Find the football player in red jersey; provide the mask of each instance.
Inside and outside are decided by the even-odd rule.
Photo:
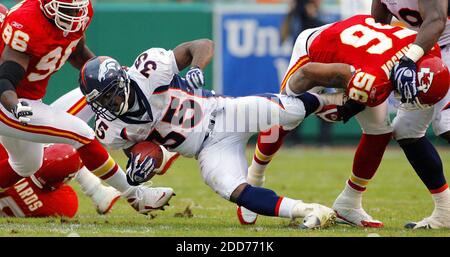
[[[72,146],[65,144],[56,144],[45,147],[44,152],[44,159],[41,167],[36,173],[29,177],[22,179],[13,186],[9,187],[6,191],[0,193],[0,216],[23,217],[38,217],[61,216],[72,218],[76,213],[78,209],[78,198],[76,193],[72,187],[67,184],[70,180],[75,179],[79,180],[80,173],[85,174],[82,180],[91,179],[86,183],[80,183],[83,192],[92,198],[108,197],[104,192],[94,193],[105,189],[99,190],[97,187],[101,186],[100,180],[89,172],[84,166],[77,152]],[[106,201],[101,201],[101,199],[93,199],[95,204],[102,204],[106,206],[96,206],[96,209],[99,214],[104,214],[108,212],[119,197],[115,194],[113,198]],[[160,168],[159,174],[163,174],[170,166],[172,162],[169,160],[164,160]],[[5,149],[0,145],[0,160],[4,160],[8,159],[8,155]]]
[[[350,99],[345,106],[339,108],[341,116],[347,119],[359,112],[357,119],[363,129],[363,138],[377,138],[377,144],[370,149],[376,154],[367,155],[367,151],[359,147],[355,155],[365,154],[360,163],[355,163],[353,167],[375,162],[379,164],[386,147],[391,138],[393,129],[390,124],[387,109],[386,99],[394,88],[390,79],[390,72],[395,63],[407,52],[417,33],[411,30],[376,23],[371,16],[356,16],[343,21],[302,32],[297,39],[291,60],[290,67],[282,83],[282,87],[289,94],[297,94],[316,86],[345,88]],[[425,78],[427,74],[434,77],[430,84],[424,80],[420,81],[418,103],[434,104],[444,97],[448,89],[448,70],[440,58],[439,48],[437,45],[418,62],[418,70]],[[360,205],[352,208],[338,208],[342,211],[351,211],[351,215],[337,211],[341,221],[361,226],[380,227],[382,223],[372,218],[362,209],[360,198],[355,196],[355,200],[352,204]],[[270,159],[268,155],[260,152],[270,148],[270,144],[264,144],[260,135],[252,166],[256,163],[254,167],[249,168],[249,181],[262,184],[264,176],[264,169]],[[239,216],[246,218],[246,224],[254,221],[256,216],[245,210]],[[352,187],[350,179],[345,191],[348,194],[358,195]],[[368,180],[355,177],[359,184],[364,185]],[[368,167],[376,170],[379,165]],[[319,114],[325,117],[328,113],[324,112]],[[353,220],[348,220],[349,215]],[[330,49],[330,45],[336,46]],[[336,109],[335,106],[328,109]]]
[[[425,109],[406,110],[402,108],[398,109],[397,114],[393,122],[394,131],[393,136],[402,148],[407,158],[414,169],[431,194],[435,205],[432,215],[418,222],[412,222],[405,225],[406,228],[435,228],[450,227],[450,194],[439,155],[434,147],[424,134],[431,122],[435,134],[450,142],[450,91],[446,96],[433,106]],[[372,0],[372,14],[376,21],[389,24],[394,16],[406,23],[408,27],[418,31],[417,37],[407,52],[400,58],[399,65],[396,65],[392,73],[394,80],[394,85],[403,95],[403,101],[414,100],[418,93],[416,85],[418,80],[426,77],[416,76],[416,62],[438,42],[442,50],[442,58],[446,64],[450,65],[450,26],[448,0]],[[354,191],[350,194],[345,193],[351,189],[346,189],[336,200],[335,207],[339,209],[361,207],[362,196],[367,184],[374,175],[381,159],[382,151],[373,151],[380,140],[375,135],[370,137],[364,136],[360,141],[358,148],[367,150],[365,154],[359,150],[355,156],[353,171],[348,184],[357,186],[351,187]],[[360,224],[356,219],[353,223]],[[371,155],[372,159],[365,156]],[[432,76],[427,77],[432,80]],[[346,212],[351,214],[351,210]]]
[[[142,186],[133,187],[128,184],[124,173],[107,152],[95,138],[93,130],[82,120],[61,110],[45,104],[40,100],[44,97],[49,78],[67,61],[79,69],[86,61],[94,56],[85,44],[84,33],[92,18],[93,12],[90,0],[29,0],[21,2],[9,10],[1,28],[2,40],[0,44],[0,128],[1,142],[8,152],[9,158],[0,162],[0,191],[4,191],[21,179],[33,175],[42,165],[44,143],[62,143],[72,145],[77,151],[86,168],[118,190],[138,212],[145,213],[163,207],[170,199],[174,192],[171,188],[150,188]]]
[[[99,214],[105,214],[109,212],[115,202],[120,196],[120,192],[113,188],[109,186],[105,186],[101,183],[100,179],[93,174],[89,171],[84,167],[74,176],[75,180],[79,183],[84,194],[91,198],[96,209]],[[4,6],[0,4],[0,28],[8,12],[8,9]],[[0,157],[0,159],[7,159],[8,157],[6,151],[0,144],[0,152],[5,154]],[[51,105],[57,107],[55,108],[59,108],[62,106],[56,101]],[[44,156],[44,160],[49,157]],[[61,160],[65,160],[61,156]],[[63,165],[60,167],[64,167]]]
[[[414,229],[421,228],[434,229],[450,227],[450,191],[444,175],[443,165],[438,153],[435,148],[425,135],[431,122],[435,134],[450,142],[450,92],[433,106],[426,108],[408,108],[411,102],[420,102],[421,87],[420,82],[435,80],[433,73],[423,73],[416,68],[421,57],[432,49],[436,43],[441,47],[442,60],[448,65],[450,64],[450,50],[448,46],[450,39],[450,22],[448,18],[449,11],[447,0],[388,0],[372,0],[372,15],[377,22],[389,24],[394,16],[406,23],[409,28],[419,31],[408,50],[401,54],[397,64],[392,68],[391,77],[393,85],[400,94],[402,102],[392,123],[393,130],[393,136],[403,150],[405,155],[417,174],[429,191],[433,199],[435,207],[431,215],[418,222],[407,223],[404,227]],[[383,135],[363,136],[359,143],[358,150],[355,156],[352,173],[345,188],[336,200],[334,206],[335,210],[352,223],[360,226],[365,224],[371,226],[371,222],[362,222],[358,220],[367,220],[369,216],[359,215],[357,209],[362,209],[362,194],[373,177],[380,163],[384,151],[379,150]],[[329,114],[334,113],[331,108]]]
[[[45,158],[41,167],[36,173],[29,177],[22,179],[13,186],[0,194],[0,216],[27,217],[36,217],[59,216],[73,217],[76,213],[78,208],[78,198],[71,186],[64,184],[77,175],[76,174],[83,166],[78,154],[72,146],[63,144],[56,144],[45,148],[44,153]],[[3,147],[0,147],[0,159],[5,160],[9,157]]]

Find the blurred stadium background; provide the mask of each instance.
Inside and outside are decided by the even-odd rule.
[[[371,0],[185,0],[93,0],[95,15],[87,34],[88,44],[97,55],[111,55],[124,64],[131,64],[136,56],[144,50],[153,47],[174,48],[178,43],[199,38],[209,38],[214,40],[216,45],[216,54],[211,65],[206,70],[207,87],[213,89],[218,93],[235,96],[266,92],[277,92],[283,75],[287,67],[295,37],[304,28],[341,19],[357,13],[369,13]],[[354,119],[347,124],[339,124],[330,126],[313,117],[304,122],[290,137],[287,144],[309,144],[328,145],[355,144],[360,136],[360,128]],[[52,77],[45,102],[50,102],[77,85],[77,73],[70,65],[66,65]],[[17,1],[7,0],[6,5],[10,7]],[[299,4],[296,10],[292,8],[294,2]],[[435,139],[441,145],[442,141]]]

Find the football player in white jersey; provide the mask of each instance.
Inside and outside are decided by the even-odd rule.
[[[416,72],[416,62],[437,43],[441,48],[442,58],[448,67],[450,63],[450,23],[448,19],[449,7],[447,0],[372,0],[372,14],[377,22],[389,24],[393,16],[406,23],[409,27],[418,31],[415,41],[391,72],[391,78],[397,91],[401,93],[402,103],[393,122],[394,132],[394,137],[402,148],[412,166],[432,195],[435,205],[432,215],[418,222],[412,222],[405,225],[405,227],[414,229],[421,228],[433,229],[442,228],[450,228],[450,192],[444,175],[442,162],[435,148],[425,136],[426,130],[431,122],[435,134],[450,142],[450,92],[440,101],[430,108],[420,109],[405,108],[405,104],[415,103],[418,92],[416,85],[418,80],[423,79]],[[375,147],[383,135],[376,136],[360,141],[358,148],[366,149],[366,157],[361,154],[355,156],[353,172],[343,191],[336,200],[333,206],[337,213],[350,223],[355,225],[372,224],[376,227],[383,225],[380,221],[374,220],[362,209],[362,195],[380,163],[383,152],[374,152]],[[429,79],[433,79],[432,75]]]
[[[189,49],[195,46],[201,50],[213,45],[210,40],[196,40],[179,45],[172,51],[159,48],[152,48],[140,54],[127,72],[116,60],[109,57],[98,57],[86,63],[80,73],[80,88],[89,104],[97,115],[96,128],[98,137],[102,143],[112,148],[122,148],[127,153],[131,146],[139,142],[149,140],[164,146],[170,151],[177,152],[184,156],[196,158],[199,162],[202,176],[206,184],[223,198],[263,215],[291,218],[304,218],[300,228],[323,228],[332,224],[336,216],[333,210],[320,204],[310,203],[279,196],[270,189],[250,186],[246,181],[247,163],[245,156],[245,145],[249,138],[257,132],[271,128],[275,124],[292,129],[300,124],[305,117],[321,109],[326,102],[322,97],[307,93],[299,97],[271,94],[236,98],[216,96],[210,91],[191,87],[186,80],[178,75],[179,71],[190,65],[198,65],[198,69],[204,68],[209,59],[200,64],[198,60],[193,60]],[[150,157],[140,162],[136,156],[129,155],[131,164],[138,162],[138,165],[130,165],[126,172],[130,183],[137,184],[147,181],[152,175],[153,166],[145,163],[151,163]]]

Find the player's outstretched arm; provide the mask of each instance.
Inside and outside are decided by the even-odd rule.
[[[376,22],[387,24],[390,24],[392,20],[393,15],[390,13],[386,6],[380,1],[382,0],[373,0],[372,3],[371,10],[371,14],[374,18]]]
[[[205,84],[204,76],[202,71],[208,64],[211,60],[213,56],[214,52],[214,45],[212,40],[206,39],[201,39],[193,41],[186,42],[178,46],[173,50],[175,58],[178,68],[180,71],[188,66],[191,66],[185,77],[188,84],[192,89],[197,89],[203,87]]]
[[[303,93],[315,87],[320,86],[330,88],[343,88],[345,89],[352,76],[352,68],[350,65],[341,63],[320,63],[312,62],[303,66],[296,71],[289,80],[285,91],[291,94],[296,95]]]
[[[91,50],[90,50],[86,44],[85,35],[78,43],[74,51],[69,58],[69,60],[70,64],[79,70],[80,70],[85,63],[90,59],[96,56],[95,55]]]
[[[212,58],[214,53],[214,44],[212,40],[208,39],[200,39],[183,43],[174,48],[174,53],[178,68],[180,71],[184,69],[189,66],[193,67],[197,66],[201,69],[203,69],[208,65]]]

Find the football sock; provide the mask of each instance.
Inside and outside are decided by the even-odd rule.
[[[357,208],[362,208],[362,191],[360,191],[353,189],[347,182],[344,189],[337,198],[335,202],[333,207],[348,208],[354,208],[359,209]]]
[[[420,178],[426,186],[431,193],[437,193],[441,192],[446,189],[447,185],[443,170],[443,166],[440,157],[435,148],[431,143],[426,137],[422,137],[414,142],[408,144],[400,143],[400,144],[408,160]]]
[[[354,158],[352,173],[351,177],[346,183],[355,190],[362,192],[366,190],[366,186],[370,180],[374,175],[380,164],[384,153],[387,146],[391,138],[392,133],[386,133],[388,134],[377,135],[373,135],[363,134],[361,138],[357,149]]]
[[[247,179],[248,183],[254,186],[262,186],[264,183],[264,172],[267,166],[270,162],[275,154],[281,147],[283,143],[284,137],[290,132],[285,130],[280,127],[272,127],[270,130],[259,133],[254,155],[250,166],[248,170],[248,174]]]
[[[240,206],[242,206],[256,213],[268,216],[277,216],[290,218],[292,209],[296,202],[297,201],[287,198],[278,196],[274,191],[264,188],[247,185],[237,199],[236,203]]]
[[[103,146],[95,139],[90,143],[83,146],[77,149],[81,159],[88,170],[89,170],[95,175],[122,193],[131,187],[127,182],[125,173],[122,170],[111,157]]]
[[[90,172],[87,168],[83,166],[78,172],[76,176],[75,175],[75,180],[80,184],[81,188],[81,189],[87,196],[91,196],[94,192],[97,187],[101,184],[101,180],[96,176]]]
[[[4,191],[9,187],[13,185],[21,179],[23,178],[14,171],[8,161],[8,159],[5,159],[0,161],[0,193]]]
[[[434,201],[435,205],[435,209],[438,209],[443,208],[448,210],[449,208],[450,210],[450,191],[447,185],[447,183],[442,191],[434,193],[432,193],[432,197]]]
[[[316,112],[317,110],[321,105],[319,98],[313,94],[307,92],[296,97],[301,100],[302,100],[303,103],[305,108],[306,113],[304,118],[308,117],[310,114]]]

